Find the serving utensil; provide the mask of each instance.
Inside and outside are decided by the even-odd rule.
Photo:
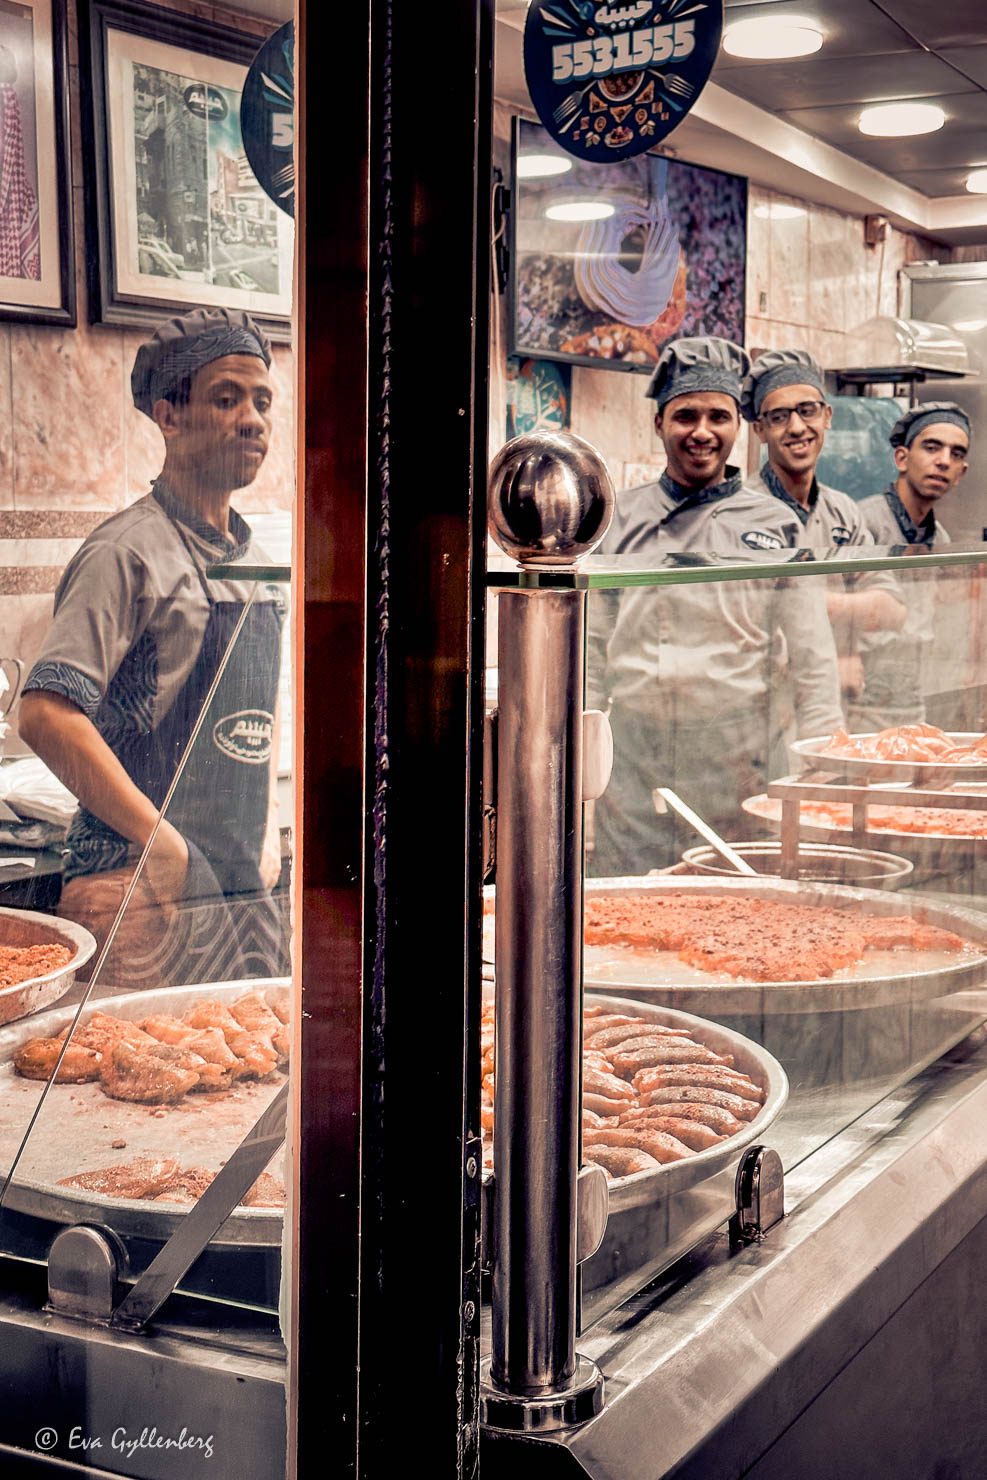
[[[758,872],[734,849],[727,843],[670,788],[659,787],[654,790],[654,796],[660,796],[664,802],[696,831],[736,872],[746,876],[759,877]]]

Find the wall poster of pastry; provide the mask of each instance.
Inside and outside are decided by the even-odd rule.
[[[67,150],[66,30],[64,0],[0,0],[0,319],[75,324],[75,269],[73,244],[70,169]]]
[[[674,337],[716,335],[743,344],[745,306],[747,179],[647,153],[615,164],[584,163],[563,153],[541,126],[519,119],[515,122],[510,324],[512,353],[606,368],[647,372],[655,363],[664,344]]]

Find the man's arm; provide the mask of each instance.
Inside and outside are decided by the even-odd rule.
[[[151,835],[158,813],[152,801],[137,787],[91,721],[74,703],[58,694],[42,690],[29,690],[19,701],[19,728],[21,737],[90,812],[131,842],[143,848]],[[182,835],[166,820],[162,820],[147,867],[148,881],[162,903],[180,898],[188,862],[188,850]]]
[[[280,825],[280,812],[278,792],[278,771],[281,713],[279,701],[276,707],[272,732],[272,746],[269,769],[269,778],[267,824],[259,867],[261,883],[266,890],[273,890],[279,879],[282,865]]]
[[[847,650],[855,635],[884,631],[896,631],[901,629],[907,617],[907,607],[895,592],[884,586],[874,589],[856,589],[849,591],[828,591],[826,598],[826,606],[837,642],[843,651]]]
[[[797,734],[800,739],[830,734],[843,723],[836,647],[826,615],[826,606],[819,578],[805,577],[780,582],[777,605],[778,623],[785,636],[793,684]]]

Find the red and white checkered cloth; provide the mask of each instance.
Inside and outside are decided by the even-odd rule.
[[[0,85],[0,119],[2,123],[2,151],[0,155],[0,276],[40,280],[40,243],[37,193],[26,171],[19,102],[13,84],[4,83]]]

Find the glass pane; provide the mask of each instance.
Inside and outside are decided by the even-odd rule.
[[[285,1349],[280,1326],[286,1159],[275,1111],[287,1095],[292,991],[292,680],[289,636],[296,399],[292,323],[294,222],[251,134],[248,69],[265,46],[264,75],[285,84],[290,157],[293,6],[274,0],[219,24],[180,5],[130,29],[99,2],[87,8],[55,89],[77,127],[61,143],[72,158],[80,232],[67,273],[79,292],[78,322],[3,323],[5,425],[22,427],[0,482],[0,527],[16,577],[0,593],[4,661],[0,683],[0,972],[0,1084],[0,1247],[8,1292],[23,1300],[23,1327],[3,1340],[27,1362],[30,1341],[75,1375],[58,1399],[40,1389],[24,1404],[24,1432],[9,1424],[0,1443],[72,1461],[74,1449],[121,1474],[152,1474],[141,1432],[216,1456],[221,1467],[266,1480],[285,1471]],[[159,1390],[131,1345],[132,1382],[112,1376],[123,1335],[105,1324],[132,1297],[134,1326],[169,1332],[175,1361]],[[5,51],[33,23],[37,69],[64,8],[31,0],[0,22]],[[116,1270],[96,1294],[71,1231],[83,1224],[102,1231],[87,1247]],[[43,118],[22,111],[28,161],[40,156]],[[81,234],[83,181],[96,180],[89,254]],[[67,219],[41,223],[53,248],[73,254]],[[202,1216],[241,1175],[245,1180],[195,1240],[193,1217]],[[76,52],[92,52],[97,104]],[[70,1320],[51,1338],[48,1298]],[[145,1301],[141,1278],[166,1264]],[[254,1150],[250,1134],[266,1110],[265,1134]],[[41,1444],[48,1402],[55,1441]],[[40,76],[37,108],[51,105]]]

